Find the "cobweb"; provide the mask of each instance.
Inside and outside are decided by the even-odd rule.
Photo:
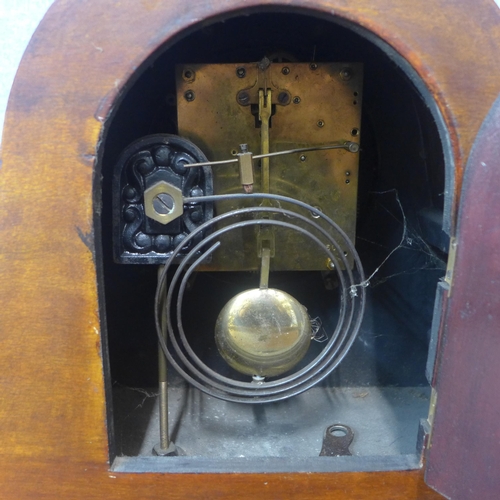
[[[418,230],[411,225],[401,203],[397,188],[384,191],[370,193],[378,197],[377,204],[393,222],[400,226],[401,237],[398,244],[391,248],[387,248],[381,243],[358,236],[358,239],[363,241],[380,249],[386,249],[388,253],[369,275],[365,280],[350,287],[350,296],[355,298],[358,294],[358,288],[374,287],[383,283],[390,279],[403,275],[413,274],[423,271],[442,271],[446,268],[442,257],[421,237]],[[417,253],[419,258],[409,259],[405,260],[411,263],[409,266],[386,275],[383,274],[387,263],[394,258],[397,253],[404,250]],[[396,213],[387,206],[391,200],[396,202],[398,212]]]
[[[315,341],[319,343],[325,343],[329,338],[327,332],[323,326],[321,318],[319,316],[310,319],[311,327],[311,340]]]

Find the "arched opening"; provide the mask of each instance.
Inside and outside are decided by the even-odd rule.
[[[410,69],[377,39],[335,19],[314,17],[300,12],[256,12],[200,26],[155,56],[127,87],[110,120],[102,150],[102,228],[104,293],[113,393],[115,456],[150,456],[158,439],[158,350],[153,307],[159,265],[148,264],[120,264],[113,261],[113,176],[121,154],[131,143],[147,135],[179,133],[178,92],[176,85],[176,65],[203,66],[256,63],[266,57],[274,64],[361,63],[363,68],[363,86],[352,93],[352,106],[362,106],[360,125],[349,127],[351,139],[360,141],[359,165],[354,242],[366,273],[366,311],[354,344],[334,371],[305,393],[282,401],[254,406],[222,401],[202,394],[169,368],[170,435],[189,457],[213,458],[221,470],[234,470],[233,458],[276,458],[268,470],[283,470],[283,460],[300,458],[310,465],[297,464],[295,470],[334,470],[334,465],[310,461],[321,452],[325,430],[332,424],[347,424],[355,433],[350,452],[360,459],[352,464],[352,470],[416,467],[419,461],[417,446],[419,419],[427,416],[430,394],[426,372],[436,287],[446,268],[448,238],[442,228],[449,216],[450,174],[446,180],[443,142],[448,141],[434,104]],[[231,297],[258,282],[254,271],[233,269],[198,273],[186,296],[183,313],[189,338],[200,358],[223,375],[245,380],[230,370],[216,350],[212,331],[220,311]],[[305,305],[311,318],[320,318],[307,363],[321,352],[337,321],[338,288],[335,277],[323,272],[290,270],[271,273],[270,280]],[[175,463],[158,456],[158,467],[177,471]],[[249,461],[240,470],[260,470],[255,461]],[[317,98],[330,101],[333,97],[326,88]],[[379,457],[387,457],[381,467]]]

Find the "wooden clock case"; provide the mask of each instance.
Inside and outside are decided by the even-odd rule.
[[[500,175],[498,171],[500,112],[498,102],[480,129],[499,92],[500,84],[496,69],[500,66],[500,15],[497,6],[490,0],[425,0],[421,2],[380,0],[302,0],[189,2],[145,0],[138,2],[77,2],[57,0],[44,18],[26,51],[13,87],[6,117],[0,175],[0,331],[2,336],[0,429],[2,434],[0,485],[2,498],[174,498],[441,498],[423,480],[442,493],[452,498],[494,498],[499,486],[498,471],[500,466],[497,383],[500,365],[498,277],[500,273]],[[392,472],[170,474],[148,473],[115,473],[109,466],[114,457],[108,423],[110,381],[106,379],[107,351],[100,300],[101,272],[99,212],[102,147],[109,122],[122,97],[122,90],[132,83],[156,53],[195,30],[219,20],[247,14],[290,11],[338,23],[364,35],[398,64],[425,98],[437,123],[444,154],[446,175],[445,230],[456,239],[456,257],[450,269],[451,292],[444,293],[433,385],[438,396],[425,467],[420,470]]]

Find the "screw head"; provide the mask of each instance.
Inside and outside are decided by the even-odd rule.
[[[320,128],[324,127],[325,124],[323,120],[318,120],[317,122],[317,126]]]
[[[240,91],[237,96],[238,103],[241,105],[248,105],[250,101],[250,96],[248,92],[243,90],[244,91]]]
[[[293,99],[293,103],[295,104],[299,104],[301,102],[301,98],[299,96],[295,96]]]
[[[288,75],[290,73],[290,69],[287,67],[283,67],[281,72],[282,72],[283,75]]]
[[[244,78],[246,75],[246,69],[243,67],[238,67],[236,70],[236,74],[238,78]]]
[[[306,159],[306,155],[301,155],[300,157],[300,161],[304,162]]]
[[[187,90],[184,94],[184,98],[189,102],[193,101],[195,99],[195,95],[194,91],[190,90]]]
[[[278,101],[280,104],[285,105],[289,103],[290,97],[288,93],[284,91],[283,91],[279,93],[278,97]]]
[[[160,180],[148,187],[144,192],[144,214],[149,218],[161,224],[165,225],[183,215],[183,197],[181,189],[162,180]]]
[[[311,63],[310,65],[310,69],[312,70],[316,70],[318,68],[318,64],[316,63]]]
[[[167,193],[160,193],[153,198],[153,207],[156,213],[161,215],[165,215],[170,214],[173,210],[175,203],[173,197]]]
[[[192,69],[188,68],[184,70],[182,75],[184,80],[187,81],[193,81],[195,78],[195,73]]]
[[[346,67],[347,68],[343,68],[340,72],[340,76],[342,80],[346,81],[351,79],[352,75],[352,71],[351,69]]]
[[[345,182],[347,184],[351,183],[350,182],[350,179],[346,179]]]
[[[359,152],[360,146],[359,148],[359,144],[352,142],[351,142],[348,147],[348,148],[351,153],[355,153]]]

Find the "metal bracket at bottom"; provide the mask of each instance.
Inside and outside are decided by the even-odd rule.
[[[351,428],[342,424],[335,424],[328,427],[325,431],[322,448],[319,456],[351,456],[352,454],[349,449],[349,447],[353,440],[354,434]]]

